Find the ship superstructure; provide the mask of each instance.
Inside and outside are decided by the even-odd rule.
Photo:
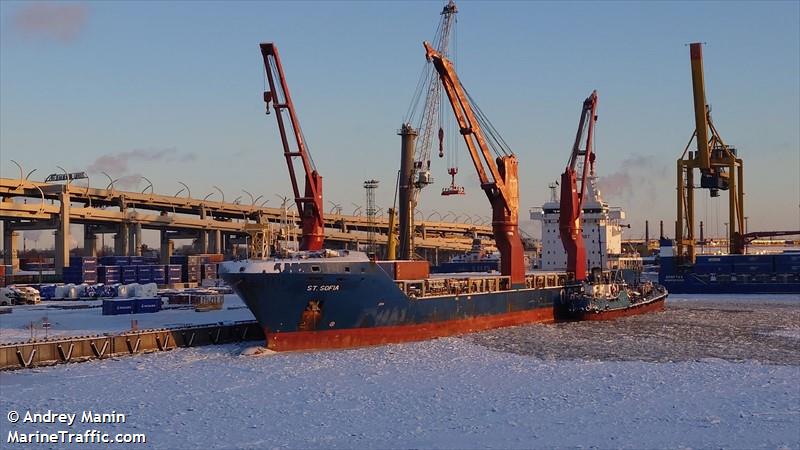
[[[624,210],[618,207],[611,207],[603,199],[600,191],[597,187],[596,176],[593,171],[589,176],[585,200],[582,213],[582,233],[586,248],[586,268],[600,267],[607,269],[628,268],[632,265],[641,264],[641,258],[622,254],[622,222],[626,217]],[[540,221],[542,225],[542,247],[539,268],[546,270],[565,270],[567,266],[567,254],[561,241],[559,227],[560,201],[556,184],[550,184],[551,199],[540,208],[533,208],[530,212],[530,219]]]

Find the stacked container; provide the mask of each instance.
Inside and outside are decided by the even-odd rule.
[[[164,265],[151,265],[152,275],[152,282],[157,284],[162,285],[166,284],[166,273]]]
[[[71,256],[69,260],[69,267],[64,267],[63,278],[65,283],[73,283],[78,284],[86,282],[87,283],[97,283],[97,258],[93,257]]]
[[[182,268],[180,264],[169,264],[164,266],[165,274],[165,278],[166,284],[172,284],[181,283],[182,277]]]
[[[147,284],[153,282],[153,270],[151,265],[137,265],[137,282],[141,284]]]
[[[120,266],[106,265],[98,266],[98,281],[105,284],[110,284],[119,283],[121,280],[121,271]]]
[[[205,279],[213,280],[217,279],[217,264],[202,264],[202,280],[207,280]]]
[[[121,275],[120,279],[121,283],[126,284],[133,283],[137,282],[137,271],[136,266],[129,265],[127,266],[121,266]]]

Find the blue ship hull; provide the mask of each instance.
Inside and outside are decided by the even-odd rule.
[[[554,307],[561,297],[562,286],[484,291],[465,291],[443,295],[409,295],[417,282],[422,287],[423,281],[395,281],[377,264],[370,262],[347,263],[347,272],[343,271],[340,263],[325,264],[315,273],[298,266],[295,270],[271,273],[229,271],[222,273],[222,277],[244,301],[264,330],[267,340],[267,347],[276,350],[289,350],[348,347],[423,339],[526,323],[555,321]]]
[[[659,275],[659,283],[667,288],[670,293],[706,294],[767,294],[800,293],[800,252],[787,252],[775,254],[741,255],[697,255],[695,264],[682,266],[678,266],[672,253],[671,241],[662,241]]]

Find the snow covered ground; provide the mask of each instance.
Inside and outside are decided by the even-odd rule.
[[[170,327],[214,323],[226,321],[255,320],[252,314],[236,294],[226,295],[223,311],[196,312],[192,309],[166,309],[156,313],[102,316],[102,301],[44,301],[37,305],[19,305],[13,307],[13,313],[0,315],[0,344],[30,340],[29,323],[34,322],[34,337],[40,339],[45,337],[45,330],[40,327],[45,315],[52,326],[47,331],[48,336],[77,336],[119,332],[131,329],[131,320],[137,320],[139,329]],[[94,307],[86,309],[59,309],[60,306],[89,305]]]
[[[800,448],[800,347],[796,333],[800,303],[790,299],[724,302],[687,297],[666,312],[600,324],[533,325],[424,342],[342,351],[277,354],[263,357],[240,356],[247,345],[211,346],[28,370],[0,373],[0,439],[4,448],[19,448],[21,444],[6,445],[7,433],[101,430],[111,433],[146,433],[148,448],[633,448]],[[77,423],[73,425],[10,423],[5,416],[10,412],[118,412],[126,414],[127,423],[107,424]],[[605,344],[580,353],[570,350],[592,340]]]
[[[127,414],[126,424],[75,424],[73,432],[90,428],[114,432],[145,432],[148,447],[169,448],[538,448],[569,447],[636,448],[794,448],[800,447],[800,393],[798,389],[799,367],[716,361],[665,363],[542,360],[532,357],[491,350],[458,337],[425,342],[337,352],[283,354],[258,358],[238,356],[244,347],[233,345],[189,349],[142,356],[0,374],[3,411],[73,412],[114,410]],[[2,416],[3,441],[10,430],[30,432],[66,429],[65,425],[9,424]]]

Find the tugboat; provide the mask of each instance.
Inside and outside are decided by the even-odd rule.
[[[609,320],[621,317],[663,310],[665,301],[668,294],[667,290],[661,285],[647,281],[634,284],[628,284],[621,275],[621,271],[611,272],[603,272],[598,268],[593,270],[588,279],[582,282],[568,282],[563,292],[557,308],[557,317],[561,320]]]
[[[584,101],[577,134],[566,170],[561,177],[561,191],[559,213],[559,225],[560,237],[567,254],[567,272],[569,277],[557,307],[556,315],[559,319],[572,320],[604,320],[662,310],[668,293],[664,287],[650,282],[641,282],[638,274],[629,281],[622,275],[622,271],[604,272],[600,267],[594,268],[587,277],[587,256],[581,225],[588,185],[594,174],[594,164],[596,157],[593,151],[594,125],[597,118],[597,92],[593,91],[589,97]],[[581,187],[578,191],[576,169],[580,161],[582,165]],[[581,148],[584,130],[587,129],[585,147]]]

